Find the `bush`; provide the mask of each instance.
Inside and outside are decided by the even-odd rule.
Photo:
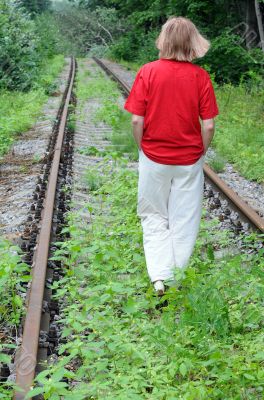
[[[1,51],[0,56],[0,89],[27,91],[31,88],[38,79],[40,69],[47,58],[51,58],[53,55],[58,54],[59,46],[59,35],[55,19],[52,14],[47,13],[37,16],[33,21],[24,8],[20,8],[20,3],[15,1],[0,0],[0,47]]]
[[[136,61],[142,64],[155,60],[158,56],[158,51],[155,45],[155,40],[159,33],[155,30],[151,30],[146,34],[139,30],[137,31],[131,31],[127,33],[114,43],[110,48],[110,57],[119,60],[132,61]]]
[[[92,57],[97,56],[95,57],[102,58],[107,57],[108,49],[105,45],[93,45],[95,46],[91,47],[87,54],[88,57]]]
[[[60,53],[60,36],[58,28],[56,24],[55,17],[51,14],[47,12],[40,15],[35,18],[36,29],[38,33],[38,53],[42,61],[45,58],[49,58],[56,54]]]
[[[128,61],[132,61],[136,59],[137,58],[138,50],[141,40],[142,34],[138,32],[131,31],[121,36],[120,39],[111,45],[109,55],[114,58],[118,60],[122,59]]]
[[[32,81],[36,78],[39,59],[37,52],[38,42],[38,36],[37,36],[34,23],[27,14],[18,7],[17,3],[4,0],[0,0],[0,47],[1,51],[0,56],[0,88],[6,88],[12,90],[16,89],[23,90],[30,88]]]
[[[239,84],[242,78],[244,82],[252,79],[261,81],[260,72],[264,62],[264,56],[262,51],[258,49],[247,50],[240,44],[241,38],[226,29],[220,36],[215,37],[212,41],[211,49],[205,57],[195,62],[202,66],[206,65],[212,75],[214,75],[216,82],[221,83],[225,83],[230,82],[234,84]],[[134,61],[143,64],[154,60],[158,58],[158,51],[155,45],[155,40],[160,30],[152,29],[146,35],[141,29],[133,29],[125,34],[110,47],[110,57],[117,60]]]
[[[246,78],[249,71],[259,72],[261,69],[261,63],[264,63],[264,56],[260,54],[262,50],[254,49],[251,51],[246,50],[240,43],[241,38],[227,30],[212,40],[211,48],[205,57],[197,62],[199,64],[205,64],[209,65],[210,69],[215,75],[215,80],[220,83],[231,82],[238,85],[243,75]]]
[[[142,37],[142,40],[138,49],[137,56],[138,61],[142,64],[147,63],[147,62],[156,60],[158,57],[158,49],[156,48],[155,41],[158,36],[159,32],[156,30],[152,30]]]

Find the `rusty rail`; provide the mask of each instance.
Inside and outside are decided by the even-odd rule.
[[[204,172],[207,179],[214,188],[219,191],[222,196],[228,200],[228,202],[232,204],[232,208],[236,210],[239,214],[241,218],[247,222],[252,226],[258,230],[264,233],[264,219],[262,218],[241,198],[209,167],[207,163],[204,166]]]
[[[262,218],[229,187],[206,163],[204,169],[205,178],[209,181],[212,186],[219,192],[222,197],[226,199],[232,207],[239,215],[241,219],[247,222],[255,229],[263,233],[264,231],[264,219]],[[128,96],[130,91],[130,87],[124,82],[112,71],[110,67],[101,60],[96,57],[93,57],[97,64],[112,78],[119,84],[122,90],[126,97]]]
[[[76,63],[72,57],[69,84],[66,90],[66,96],[58,132],[48,184],[41,221],[41,225],[36,248],[33,258],[33,263],[32,278],[23,333],[22,345],[16,361],[16,385],[21,389],[14,394],[14,400],[23,400],[31,387],[35,376],[35,371],[37,363],[37,359],[42,306],[49,252],[50,241],[57,181],[65,128],[75,75]]]

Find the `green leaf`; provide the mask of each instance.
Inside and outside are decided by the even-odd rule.
[[[37,387],[33,389],[28,392],[25,398],[26,399],[30,399],[34,396],[36,396],[44,393],[45,389],[44,387]]]
[[[182,376],[185,377],[187,373],[187,368],[185,363],[182,363],[179,368],[179,370]]]
[[[214,254],[214,250],[212,245],[208,245],[207,248],[207,255],[209,260],[214,261],[215,257]]]
[[[256,380],[256,379],[253,375],[246,373],[242,374],[245,375],[243,376],[249,380]]]
[[[136,312],[137,310],[137,305],[138,305],[136,301],[134,299],[130,298],[129,298],[127,302],[122,308],[122,310],[129,314],[132,314]]]
[[[3,363],[7,364],[11,362],[11,357],[9,355],[2,353],[0,353],[0,363]]]

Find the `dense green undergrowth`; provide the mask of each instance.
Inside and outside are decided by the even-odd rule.
[[[147,275],[143,251],[141,226],[136,214],[137,172],[126,167],[127,159],[111,158],[111,153],[90,148],[81,149],[84,154],[105,156],[94,168],[88,167],[84,180],[90,195],[90,200],[79,213],[74,211],[68,215],[68,222],[64,230],[68,237],[65,241],[56,244],[57,250],[54,259],[61,262],[65,272],[63,279],[53,284],[54,299],[64,300],[63,311],[60,322],[62,330],[62,341],[57,362],[49,364],[36,378],[37,385],[29,395],[43,393],[44,399],[59,400],[149,399],[154,400],[255,400],[263,398],[264,386],[263,318],[262,301],[264,292],[263,271],[263,250],[257,254],[239,255],[230,233],[219,230],[217,222],[203,218],[200,233],[193,256],[187,270],[175,270],[176,285],[172,285],[161,300],[156,296]],[[79,106],[85,112],[85,100],[93,99],[104,105],[92,116],[99,124],[102,119],[114,128],[119,117],[118,94],[115,84],[107,82],[97,70],[83,74],[80,67],[78,80]],[[245,246],[254,248],[254,238],[248,238]],[[83,217],[85,211],[91,223],[87,223]]]
[[[22,297],[22,293],[25,293],[25,289],[20,285],[24,282],[26,282],[30,279],[29,272],[29,266],[21,261],[21,251],[19,247],[15,246],[8,241],[0,238],[0,340],[0,364],[12,363],[12,358],[10,354],[15,351],[17,344],[14,339],[14,335],[20,323],[21,317],[24,312],[24,301]],[[0,389],[0,399],[12,399],[12,381],[7,384],[1,384]]]
[[[4,90],[0,91],[0,156],[7,152],[10,146],[19,135],[27,130],[35,123],[37,118],[41,115],[42,108],[49,95],[50,95],[55,91],[56,87],[54,83],[55,78],[57,78],[64,65],[64,56],[60,55],[52,58],[40,69],[38,80],[30,91],[26,92],[16,91],[10,91]]]
[[[60,323],[62,328],[62,337],[67,341],[59,349],[60,356],[58,361],[39,374],[36,380],[40,385],[32,393],[44,393],[44,398],[52,400],[63,398],[67,400],[98,399],[209,400],[223,400],[262,399],[264,390],[263,314],[262,303],[264,292],[263,269],[263,254],[236,255],[228,232],[220,232],[216,222],[203,219],[200,234],[192,260],[185,271],[176,270],[174,274],[183,287],[171,286],[161,301],[155,294],[147,276],[143,252],[140,223],[136,215],[137,173],[125,168],[125,161],[118,161],[115,167],[108,157],[87,173],[87,186],[90,190],[92,200],[84,208],[92,221],[88,225],[78,213],[70,213],[64,232],[70,233],[70,238],[62,243],[57,243],[58,249],[54,258],[61,261],[66,274],[62,280],[53,284],[57,299],[64,299],[65,305]],[[89,186],[90,173],[97,179],[97,186]]]
[[[30,279],[28,275],[29,266],[21,261],[21,251],[18,246],[16,246],[4,239],[0,238],[0,315],[0,327],[15,326],[19,323],[23,306],[23,303],[19,294],[18,295],[18,290],[21,292],[26,292],[21,285],[21,283],[26,282]]]

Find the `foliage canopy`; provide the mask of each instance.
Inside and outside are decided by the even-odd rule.
[[[154,42],[162,25],[170,15],[184,16],[189,18],[197,25],[201,32],[211,40],[212,46],[208,54],[204,59],[196,61],[200,64],[206,65],[210,72],[214,73],[217,82],[226,82],[239,83],[243,76],[247,76],[250,71],[260,73],[264,60],[263,53],[259,47],[260,41],[254,1],[244,0],[239,2],[232,0],[220,0],[213,2],[209,0],[171,0],[167,1],[163,0],[136,0],[118,1],[110,0],[72,0],[75,6],[90,12],[99,11],[102,7],[105,9],[110,8],[116,12],[117,18],[123,21],[123,34],[114,39],[114,43],[110,43],[110,56],[116,59],[130,61],[137,61],[141,64],[156,59],[158,55]],[[110,32],[114,27],[111,23],[106,26]],[[264,6],[262,2],[261,6],[264,13]]]

